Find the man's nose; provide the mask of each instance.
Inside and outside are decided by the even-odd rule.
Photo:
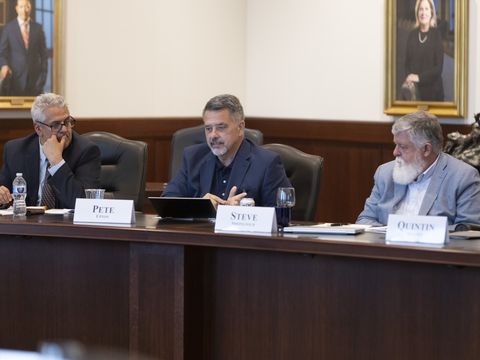
[[[394,151],[393,149],[393,153],[394,157],[397,157],[401,155],[400,150],[399,152],[398,146],[395,146]]]
[[[66,132],[67,128],[68,127],[64,124],[62,124],[60,128],[57,132],[57,133],[62,134],[64,134]]]

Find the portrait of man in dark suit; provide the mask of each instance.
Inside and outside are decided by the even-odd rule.
[[[32,4],[30,0],[15,0],[15,10],[17,17],[7,23],[2,31],[0,39],[0,80],[2,81],[0,96],[35,96],[40,94],[46,90],[44,88],[47,81],[48,69],[48,54],[45,35],[42,25],[34,21],[31,16],[32,12]]]

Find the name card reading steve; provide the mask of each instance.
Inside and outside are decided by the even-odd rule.
[[[78,198],[76,200],[74,218],[74,223],[120,224],[130,224],[135,223],[135,216],[133,200],[96,199],[88,199]]]
[[[246,232],[269,233],[277,230],[277,225],[276,220],[275,209],[272,207],[240,206],[236,206],[218,205],[215,227],[215,232]]]
[[[441,216],[427,216],[401,215],[389,214],[386,236],[386,243],[419,244],[433,246],[442,246],[448,242],[448,227],[447,217]]]

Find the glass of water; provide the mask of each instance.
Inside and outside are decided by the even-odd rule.
[[[276,202],[276,210],[277,224],[280,229],[284,227],[289,225],[291,221],[291,211],[295,204],[295,189],[292,187],[281,187],[277,189]]]

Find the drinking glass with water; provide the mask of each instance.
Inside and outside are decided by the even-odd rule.
[[[276,210],[277,224],[280,229],[284,227],[289,225],[291,221],[291,211],[295,204],[295,189],[292,187],[281,187],[277,189],[276,202]]]

